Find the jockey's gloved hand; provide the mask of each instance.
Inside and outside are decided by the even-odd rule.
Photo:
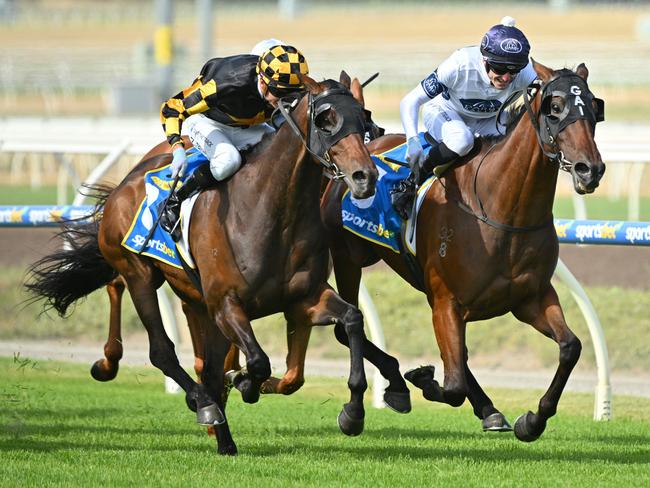
[[[419,136],[416,135],[408,139],[407,142],[406,160],[409,162],[411,169],[415,168],[420,165],[424,157],[423,147],[420,142]]]
[[[172,178],[176,178],[177,175],[183,176],[185,172],[187,164],[187,159],[185,149],[182,147],[178,147],[172,151],[173,159],[171,165],[171,174]]]

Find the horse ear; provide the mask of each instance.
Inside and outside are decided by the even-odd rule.
[[[584,63],[582,63],[575,69],[576,73],[586,81],[588,77],[589,73],[589,71]]]
[[[347,74],[345,70],[342,70],[340,74],[340,83],[344,85],[346,88],[350,89],[351,81],[351,77]]]
[[[541,64],[536,62],[535,60],[531,58],[532,64],[541,81],[544,82],[548,81],[553,75],[553,70]]]
[[[323,89],[318,82],[313,79],[307,75],[303,74],[298,75],[306,90],[314,94],[320,93]]]
[[[359,80],[356,77],[352,80],[349,88],[354,98],[359,102],[362,107],[365,107],[365,103],[363,95],[363,89]]]

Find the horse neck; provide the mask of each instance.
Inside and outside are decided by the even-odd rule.
[[[558,172],[558,166],[549,160],[543,153],[538,143],[536,132],[528,113],[525,113],[510,134],[485,158],[480,169],[477,190],[484,204],[487,214],[493,219],[516,226],[532,226],[540,224],[551,219]],[[473,191],[473,178],[484,151],[475,160],[471,172],[470,191]],[[533,107],[533,113],[537,113],[536,107]]]
[[[267,163],[262,165],[264,174],[259,177],[257,182],[258,187],[253,190],[256,198],[266,200],[266,208],[285,228],[290,225],[290,221],[299,220],[305,214],[318,212],[319,206],[319,192],[321,181],[322,169],[314,163],[311,156],[307,151],[301,139],[286,122],[274,137],[272,142],[266,149],[261,157],[268,159]],[[303,134],[307,134],[307,126],[306,107],[301,104],[294,112],[294,119]]]

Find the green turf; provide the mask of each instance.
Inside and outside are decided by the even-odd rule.
[[[27,297],[20,285],[25,270],[17,268],[6,268],[0,276],[0,339],[29,339],[68,338],[76,340],[104,341],[108,331],[109,304],[106,292],[102,288],[77,304],[69,318],[61,319],[54,313],[40,314],[41,308],[39,304],[27,306],[21,304]],[[424,295],[412,288],[387,268],[377,268],[364,272],[364,279],[382,322],[388,352],[402,359],[415,358],[426,362],[439,361],[439,355],[431,324],[431,311]],[[650,291],[619,288],[587,287],[586,291],[595,308],[604,327],[612,369],[619,370],[650,370],[650,341],[646,340],[648,329],[648,311],[650,307]],[[558,346],[509,314],[489,321],[469,324],[467,339],[470,356],[479,366],[510,367],[524,361],[528,367],[557,367]],[[556,283],[567,321],[583,343],[583,352],[578,366],[590,369],[595,368],[595,355],[588,328],[578,307],[563,283]],[[282,315],[278,314],[253,323],[257,338],[267,353],[273,356],[286,355],[285,323]],[[348,350],[338,344],[334,338],[332,327],[317,327],[312,333],[309,352],[311,357],[348,358]],[[126,292],[122,316],[126,348],[130,348],[129,334],[144,331]]]
[[[425,402],[414,392],[414,409],[408,416],[368,407],[365,432],[355,439],[343,436],[336,425],[336,416],[346,399],[345,380],[310,378],[304,388],[291,397],[263,397],[258,405],[245,405],[234,393],[228,408],[229,422],[241,455],[232,459],[215,455],[213,440],[206,437],[184,405],[183,397],[164,394],[158,370],[123,368],[116,382],[100,384],[90,378],[84,365],[19,360],[0,359],[0,486],[218,486],[239,487],[332,486],[336,487],[423,486],[532,486],[647,486],[650,481],[650,399],[615,397],[615,421],[593,422],[591,395],[566,394],[541,440],[531,444],[521,443],[511,434],[484,434],[467,406],[457,409]],[[488,392],[511,420],[534,405],[541,392],[498,390]]]
[[[603,196],[588,196],[584,199],[587,212],[587,218],[595,220],[628,220],[628,206],[626,197],[615,200],[611,200]],[[570,219],[575,217],[575,211],[572,198],[563,196],[555,198],[554,207],[554,218],[568,218]],[[650,197],[642,197],[639,204],[640,212],[639,221],[650,221]]]
[[[0,205],[53,205],[57,203],[57,186],[45,185],[33,189],[30,185],[0,185]],[[67,191],[68,203],[71,203],[76,193],[71,185]]]

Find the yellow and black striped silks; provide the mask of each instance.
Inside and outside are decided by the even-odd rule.
[[[295,89],[303,86],[298,74],[309,74],[308,65],[302,53],[293,46],[282,45],[278,45],[269,49],[260,56],[257,67],[257,71],[269,86],[282,89],[291,88]]]
[[[212,59],[206,63],[192,85],[177,94],[162,105],[161,112],[161,120],[169,143],[173,144],[180,140],[180,134],[183,121],[191,115],[200,113],[218,122],[231,126],[249,126],[261,123],[269,119],[274,108],[260,95],[257,84],[257,65],[260,57],[253,55],[239,55],[229,57]]]

